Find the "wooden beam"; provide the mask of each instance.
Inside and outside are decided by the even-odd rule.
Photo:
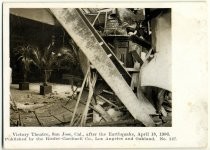
[[[112,122],[113,120],[111,116],[99,105],[94,105],[94,107],[97,111],[97,113],[98,111],[100,115],[103,116],[104,119],[108,122]]]
[[[70,126],[72,126],[74,122],[74,118],[77,110],[77,108],[79,104],[82,93],[86,82],[86,80],[90,71],[89,68],[88,70],[83,81],[80,93],[79,93],[76,104],[74,110],[70,124]]]
[[[93,27],[100,14],[100,11],[95,18],[92,24]]]
[[[135,68],[126,68],[126,69],[128,72],[139,73],[141,71]]]
[[[102,96],[98,95],[97,97],[99,97],[99,98],[113,106],[119,110],[119,107],[107,99]]]
[[[132,55],[137,62],[140,63],[141,66],[143,63],[143,61],[140,56],[137,52],[136,50],[132,51],[131,50]]]
[[[97,78],[97,74],[94,75],[93,73],[93,77],[91,81],[91,71],[88,77],[88,81],[89,89],[86,105],[82,116],[81,122],[81,126],[84,126],[86,123],[87,115],[89,108],[89,106],[91,102],[93,94],[93,92]]]

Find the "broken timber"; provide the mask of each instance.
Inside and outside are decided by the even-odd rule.
[[[103,78],[112,89],[135,119],[140,120],[144,125],[149,126],[155,126],[154,121],[150,118],[150,114],[155,114],[155,109],[147,100],[143,99],[138,100],[136,96],[125,80],[122,75],[113,63],[111,59],[107,55],[107,49],[104,47],[105,43],[101,44],[101,37],[95,32],[91,24],[87,19],[81,12],[80,9],[54,8],[56,9],[50,9],[53,14],[56,18],[79,47],[83,52],[92,64],[97,70]]]

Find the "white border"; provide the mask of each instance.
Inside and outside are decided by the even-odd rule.
[[[4,45],[3,49],[4,72],[4,86],[3,90],[4,96],[4,135],[6,136],[10,135],[13,131],[20,132],[29,132],[33,130],[35,132],[50,132],[54,131],[61,132],[70,132],[79,131],[84,133],[86,132],[115,131],[147,132],[165,132],[169,131],[171,135],[176,136],[179,141],[173,142],[124,142],[78,142],[63,141],[49,142],[6,142],[4,147],[11,148],[61,148],[139,148],[155,148],[188,147],[207,147],[207,101],[208,97],[207,90],[207,36],[206,32],[207,28],[207,8],[205,2],[195,2],[191,3],[187,2],[177,3],[173,2],[165,3],[149,2],[151,3],[141,2],[137,3],[133,2],[127,3],[110,3],[78,3],[74,2],[74,3],[12,3],[4,3],[3,20],[3,41]],[[144,8],[172,8],[172,47],[173,81],[173,127],[169,128],[155,128],[149,127],[145,128],[137,127],[128,128],[106,127],[100,128],[76,127],[52,127],[48,128],[44,127],[38,127],[34,128],[28,127],[9,127],[9,112],[7,108],[9,108],[9,29],[9,8],[33,8],[37,7],[42,8],[54,7],[52,8],[63,7],[65,8],[70,7],[72,8],[77,7],[119,7],[139,7]]]

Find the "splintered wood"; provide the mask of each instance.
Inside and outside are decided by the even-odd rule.
[[[71,127],[73,125],[74,119],[77,109],[77,108],[79,104],[82,93],[86,82],[86,80],[88,77],[90,70],[88,69],[86,73],[85,77],[82,84],[81,90],[77,99],[76,105],[74,109],[73,115],[71,120],[70,125]]]
[[[88,110],[89,110],[89,106],[91,102],[94,90],[94,89],[96,82],[97,78],[97,74],[95,73],[93,73],[93,76],[91,80],[91,72],[88,77],[88,81],[89,91],[87,100],[86,104],[82,117],[81,122],[81,126],[84,126],[86,122]]]

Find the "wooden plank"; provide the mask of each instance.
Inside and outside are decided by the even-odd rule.
[[[103,119],[106,120],[105,117],[107,116],[102,115],[104,114],[101,114],[105,112],[101,111],[101,109],[98,109],[94,107],[95,105],[92,101],[90,106],[89,104],[89,108],[93,109],[95,112],[102,116]],[[88,95],[88,92],[84,90],[82,94],[81,99],[79,102],[80,104],[85,105],[87,104],[84,102],[83,101],[87,99]]]
[[[139,73],[140,72],[140,68],[139,70],[135,68],[126,68],[126,69],[128,72]]]
[[[131,35],[130,38],[132,41],[133,42],[138,44],[148,49],[152,48],[151,47],[151,43],[150,43],[144,39],[141,38],[136,35]]]
[[[140,63],[141,66],[143,63],[143,61],[140,56],[137,52],[136,50],[132,51],[131,50],[132,55],[137,62]]]
[[[80,93],[79,93],[76,104],[74,110],[72,118],[70,124],[70,126],[72,126],[74,121],[74,117],[76,113],[78,105],[79,105],[79,102],[83,91],[84,85],[85,87],[86,80],[90,71],[89,68],[88,70],[83,81]]]
[[[93,22],[95,18],[98,14],[99,13],[92,14],[88,14],[86,13],[85,15],[91,23]],[[98,17],[98,21],[99,19],[101,24],[103,24],[104,23],[105,25],[105,16],[106,16],[105,12],[101,12],[99,16]],[[95,25],[98,25],[99,23],[97,20],[95,23]]]
[[[96,96],[98,97],[104,101],[108,103],[118,109],[119,109],[119,107],[107,99],[100,95]]]
[[[94,27],[94,25],[100,14],[100,11],[95,18],[92,24]]]
[[[89,106],[91,102],[93,94],[93,89],[94,89],[97,78],[97,75],[93,75],[92,81],[91,78],[91,73],[90,73],[88,78],[89,90],[86,104],[82,117],[81,122],[81,126],[84,126],[86,123],[87,115],[89,108]]]
[[[106,50],[108,49],[104,47],[104,43],[101,47],[100,43],[101,36],[94,32],[89,21],[84,18],[86,16],[82,16],[81,11],[78,9],[70,8],[72,9],[60,8],[54,8],[50,9],[60,23],[68,33],[90,61],[92,65],[94,65],[97,70],[103,78],[112,89],[126,107],[133,116],[134,118],[139,120],[147,126],[155,126],[154,121],[150,118],[150,114],[154,114],[155,110],[153,106],[149,103],[147,99],[138,99],[121,74],[113,63],[107,55]],[[124,68],[125,73],[126,72]]]
[[[112,122],[113,120],[111,116],[99,105],[94,105],[94,107],[97,111],[98,112],[100,113],[107,122]]]

